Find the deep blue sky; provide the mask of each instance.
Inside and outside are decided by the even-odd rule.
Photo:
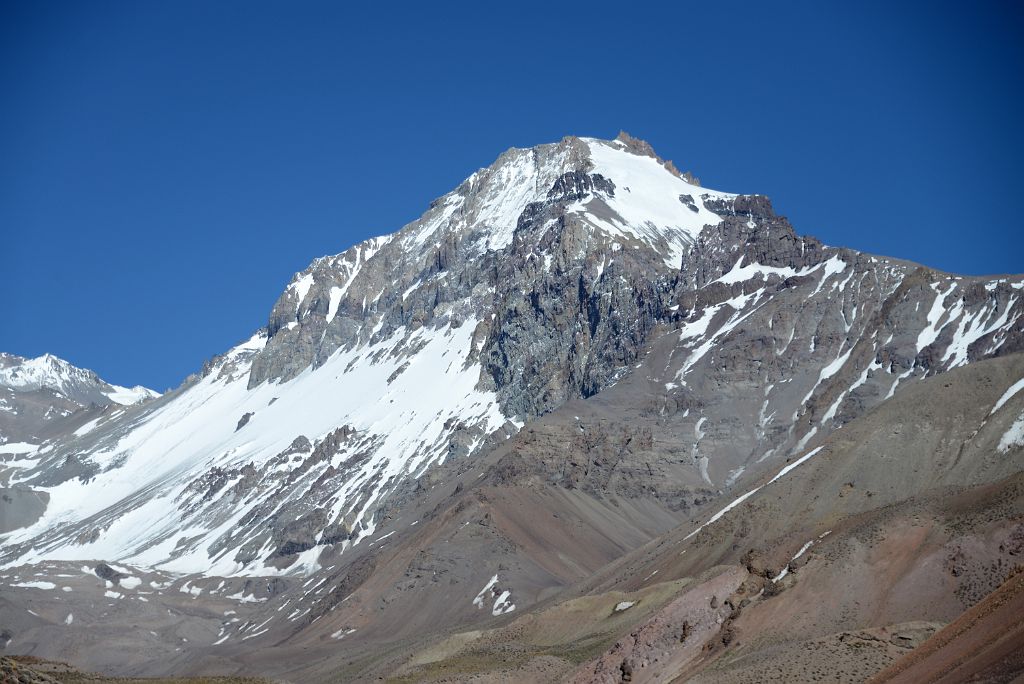
[[[1020,3],[856,3],[666,3],[659,5],[580,3],[425,3],[353,9],[343,2],[24,2],[0,4],[0,243],[3,253],[0,349],[24,355],[53,352],[118,383],[167,388],[261,325],[290,276],[318,255],[339,252],[363,238],[394,231],[506,148],[554,141],[567,134],[611,137],[624,128],[716,189],[768,194],[799,230],[831,243],[910,259],[943,269],[972,274],[1024,271],[1020,206],[1024,181],[1024,109],[1021,98],[1024,34]]]

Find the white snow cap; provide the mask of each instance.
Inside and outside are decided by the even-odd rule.
[[[704,206],[702,197],[730,200],[737,195],[707,189],[686,181],[671,171],[659,159],[634,152],[622,140],[606,141],[584,137],[594,167],[592,172],[611,180],[615,186],[614,196],[603,200],[614,214],[606,220],[598,218],[603,212],[598,211],[588,212],[595,198],[588,198],[578,204],[577,212],[587,221],[611,234],[632,237],[653,245],[664,240],[666,247],[663,257],[669,267],[678,267],[683,253],[705,226],[718,224],[722,219]]]
[[[491,167],[477,171],[455,190],[434,202],[435,209],[408,239],[414,245],[429,244],[436,234],[456,221],[467,221],[487,231],[483,250],[496,251],[511,245],[518,219],[529,203],[546,201],[548,192],[560,176],[571,171],[582,171],[579,155],[581,146],[590,163],[588,171],[612,181],[615,190],[611,194],[596,192],[569,206],[568,210],[596,229],[612,236],[641,241],[661,251],[667,266],[678,267],[686,248],[706,225],[717,225],[722,219],[704,206],[703,199],[731,199],[737,195],[706,189],[681,177],[660,160],[638,151],[622,140],[605,141],[593,138],[569,138],[550,153],[538,155],[539,148],[512,148],[501,155]],[[468,214],[463,213],[471,197],[476,209]]]
[[[158,397],[160,393],[141,386],[129,388],[108,384],[91,371],[77,367],[65,360],[51,354],[45,354],[35,358],[27,359],[7,354],[0,354],[0,359],[8,361],[7,365],[0,366],[0,385],[23,391],[42,389],[49,389],[67,395],[75,385],[94,385],[113,402],[124,405],[134,404],[146,399]]]

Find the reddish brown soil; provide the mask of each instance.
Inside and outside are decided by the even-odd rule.
[[[910,684],[923,681],[941,683],[970,682],[1004,682],[1017,681],[1024,677],[1024,566],[1019,568],[996,590],[906,656],[870,679],[871,684]]]

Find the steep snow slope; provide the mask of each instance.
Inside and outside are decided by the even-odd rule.
[[[283,485],[310,507],[329,507],[331,521],[344,513],[359,523],[354,540],[373,533],[375,524],[368,512],[395,478],[416,476],[434,461],[445,459],[445,423],[454,418],[487,434],[504,425],[492,393],[477,391],[478,369],[466,364],[473,325],[427,331],[421,327],[404,341],[417,352],[407,357],[393,344],[382,343],[332,357],[328,363],[284,383],[265,383],[253,390],[246,389],[248,359],[266,340],[260,335],[229,352],[219,368],[112,439],[99,442],[89,458],[96,471],[86,480],[70,478],[47,490],[52,501],[38,522],[7,537],[5,544],[32,541],[31,549],[18,562],[46,559],[111,558],[182,573],[228,574],[275,574],[260,556],[247,563],[237,561],[237,546],[272,551],[266,526],[243,534],[243,519]],[[353,436],[297,478],[294,461],[310,462],[312,448],[305,435],[320,439],[340,426],[351,428]],[[238,493],[227,507],[221,498],[204,498],[211,490],[194,488],[195,475],[216,470],[224,474],[218,490]],[[312,484],[328,470],[346,473],[328,499],[313,499]],[[267,471],[269,480],[253,491],[238,490],[246,467]],[[307,570],[315,568],[314,553],[304,559]],[[14,478],[11,482],[33,481],[30,474]],[[76,530],[78,541],[69,541],[68,527]],[[44,465],[62,457],[43,455]],[[230,545],[222,538],[234,534]]]
[[[627,144],[620,140],[608,142],[586,138],[594,173],[613,180],[616,187],[613,195],[586,198],[569,207],[568,211],[578,214],[581,218],[611,235],[632,237],[657,248],[669,268],[679,268],[683,255],[705,226],[719,223],[721,218],[706,207],[702,199],[731,200],[735,195],[708,190],[692,184],[668,171],[663,162],[654,157],[630,153]]]

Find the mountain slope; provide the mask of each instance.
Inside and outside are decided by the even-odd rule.
[[[32,359],[0,352],[0,453],[12,454],[29,453],[48,438],[54,438],[73,431],[109,407],[114,411],[121,407],[143,403],[159,396],[158,392],[139,386],[127,388],[109,384],[91,371],[76,367],[64,360],[48,354]]]
[[[1024,577],[1018,569],[998,588],[956,620],[937,633],[917,649],[872,679],[872,683],[930,681],[938,682],[971,681],[1003,681],[1024,670],[1024,589]]]
[[[34,487],[62,487],[38,524],[7,539],[8,559],[110,557],[185,572],[260,574],[286,564],[312,568],[323,546],[344,547],[374,533],[381,504],[437,462],[471,453],[573,397],[588,397],[622,379],[665,327],[679,331],[659,340],[666,367],[650,370],[665,387],[663,410],[681,412],[672,436],[688,447],[697,470],[684,463],[683,483],[710,491],[774,454],[801,448],[911,379],[1021,345],[1022,282],[954,278],[800,239],[765,199],[716,194],[685,182],[635,143],[569,138],[558,144],[508,152],[440,200],[418,221],[389,237],[369,241],[298,274],[275,305],[267,330],[216,362],[203,379],[131,422],[73,444],[74,460],[59,448],[17,482]],[[105,496],[82,498],[74,479],[85,473],[103,482]],[[709,394],[704,387],[725,382],[734,389]],[[425,402],[424,388],[451,388]],[[747,389],[756,384],[769,391],[758,399]],[[190,530],[188,545],[177,544],[182,529]]]
[[[290,550],[313,551],[298,562],[310,567],[324,542],[345,544],[373,533],[376,504],[406,478],[420,474],[427,465],[480,448],[487,436],[563,400],[568,392],[597,391],[635,355],[639,340],[621,340],[614,323],[593,325],[594,344],[610,348],[621,364],[588,364],[589,339],[564,353],[566,365],[582,367],[555,396],[537,387],[542,369],[526,373],[530,386],[492,376],[515,371],[511,365],[497,366],[490,356],[516,353],[509,325],[492,332],[497,313],[514,318],[522,293],[498,271],[511,252],[541,249],[522,240],[543,238],[518,229],[516,221],[523,212],[556,209],[563,218],[583,212],[583,204],[600,204],[608,222],[601,231],[579,219],[575,232],[596,244],[583,250],[618,251],[614,237],[631,243],[620,260],[631,265],[633,282],[609,284],[636,318],[649,317],[643,297],[664,297],[669,285],[653,285],[635,250],[680,249],[713,214],[688,209],[674,195],[648,212],[646,201],[615,205],[613,185],[571,168],[587,163],[601,170],[601,154],[625,161],[625,180],[652,178],[673,193],[694,189],[651,157],[640,157],[617,145],[570,138],[556,145],[507,152],[489,169],[475,173],[456,191],[438,200],[422,219],[390,237],[370,241],[332,259],[321,259],[295,278],[275,306],[266,333],[233,350],[178,399],[154,406],[150,415],[116,432],[96,433],[80,464],[57,451],[41,464],[38,475],[18,480],[28,486],[64,483],[68,508],[53,503],[36,526],[9,539],[10,546],[31,539],[34,557],[115,557],[149,564],[159,560],[144,550],[162,544],[157,554],[166,553],[169,533],[189,527],[200,514],[208,534],[185,549],[172,544],[177,558],[167,569],[227,574],[265,572]],[[61,543],[50,537],[57,521],[73,523],[59,532],[63,540],[105,536],[113,542],[82,550],[76,544],[55,556],[44,551]],[[72,480],[83,472],[111,482],[101,488],[125,499],[76,496]],[[136,508],[124,486],[148,475],[146,507]],[[159,437],[167,424],[192,434],[171,449]],[[238,488],[230,501],[204,505],[211,483],[219,489]],[[263,522],[276,511],[275,528],[235,529],[249,519]],[[450,386],[452,393],[423,402],[423,388]],[[142,545],[129,524],[152,528],[160,522]],[[253,485],[280,498],[267,500],[246,489]],[[553,268],[579,260],[575,253],[562,255]],[[600,150],[597,164],[586,161],[592,147]],[[160,469],[151,469],[156,453],[164,454]],[[315,507],[321,520],[301,520]],[[171,489],[186,474],[191,483]],[[281,480],[291,489],[281,497]],[[512,275],[522,281],[534,274]]]
[[[485,630],[444,635],[408,649],[404,657],[392,660],[391,672],[412,681],[620,681],[624,664],[632,670],[632,681],[861,681],[901,656],[1001,584],[1024,551],[1022,445],[1003,453],[997,445],[1024,410],[1024,393],[1009,394],[1013,378],[1024,375],[1024,354],[971,365],[903,392],[831,436],[821,446],[744,488],[733,500],[708,507],[701,516],[613,562],[583,582],[532,607],[514,620],[483,626]],[[345,677],[369,676],[380,671],[342,668]]]
[[[180,653],[158,644],[161,672],[237,666],[255,644],[290,649],[382,646],[512,616],[622,564],[652,539],[694,526],[700,517],[826,443],[841,429],[935,375],[1024,349],[1024,277],[955,277],[902,261],[829,247],[796,232],[765,197],[708,191],[636,140],[624,135],[612,142],[577,138],[503,154],[398,232],[316,261],[294,277],[274,306],[266,328],[209,364],[174,392],[55,442],[7,477],[13,522],[0,531],[0,560],[13,578],[40,567],[87,570],[63,600],[94,595],[98,561],[113,562],[153,590],[121,592],[110,578],[98,584],[115,604],[163,635],[169,630],[165,610],[181,617],[190,647]],[[23,634],[49,634],[33,621],[18,614]],[[129,666],[100,649],[98,667]]]

